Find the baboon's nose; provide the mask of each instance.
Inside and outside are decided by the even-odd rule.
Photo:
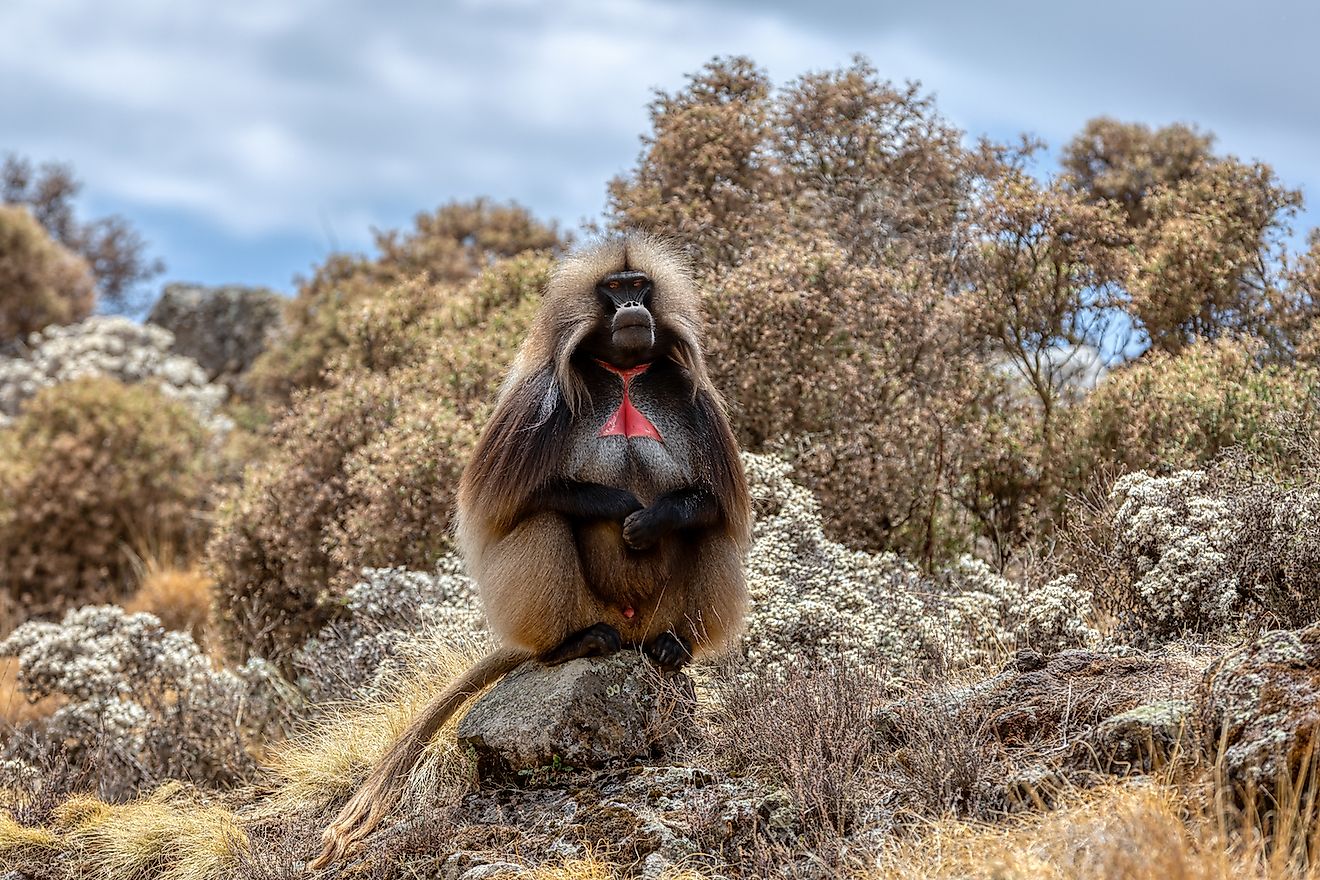
[[[652,319],[650,313],[643,305],[624,305],[618,309],[614,316],[612,329],[616,332],[620,330],[636,327],[650,328]]]

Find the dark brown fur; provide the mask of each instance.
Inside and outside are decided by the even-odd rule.
[[[559,658],[576,633],[608,623],[626,645],[654,646],[658,639],[679,639],[698,657],[722,649],[741,627],[746,603],[743,563],[750,536],[750,504],[736,444],[721,401],[706,372],[700,340],[700,296],[683,263],[667,246],[652,237],[630,235],[607,240],[562,262],[551,279],[540,313],[501,391],[500,397],[459,486],[457,541],[478,585],[489,623],[505,647],[480,663],[425,708],[324,833],[325,849],[311,867],[324,867],[354,846],[396,805],[403,782],[431,737],[467,698],[529,658]],[[625,269],[641,271],[651,278],[657,359],[635,386],[637,404],[653,417],[665,441],[596,438],[596,431],[621,394],[620,381],[579,351],[603,320],[594,285],[603,277]],[[625,547],[620,520],[575,521],[557,512],[534,510],[533,497],[539,487],[564,479],[585,480],[629,491],[647,508],[662,495],[689,485],[707,487],[718,501],[718,525],[667,533],[644,552]]]

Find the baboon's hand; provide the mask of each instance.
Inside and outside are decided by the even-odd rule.
[[[664,519],[655,506],[634,511],[625,518],[623,524],[623,538],[625,545],[634,550],[645,550],[655,546],[664,533],[665,528]]]

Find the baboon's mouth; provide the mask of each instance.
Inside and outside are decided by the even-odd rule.
[[[651,316],[643,309],[620,311],[613,323],[613,332],[618,333],[626,330],[640,328],[650,331],[652,321]]]

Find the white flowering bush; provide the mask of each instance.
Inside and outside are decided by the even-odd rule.
[[[978,560],[968,557],[938,577],[926,578],[912,565],[894,554],[855,551],[826,537],[819,502],[809,491],[788,479],[792,466],[774,457],[747,453],[743,458],[757,515],[747,569],[751,604],[742,648],[752,672],[782,675],[791,665],[826,663],[876,667],[886,673],[900,673],[925,662],[947,667],[982,663],[1023,645],[1046,650],[1095,642],[1090,595],[1070,576],[1035,587],[1003,579]]]
[[[926,619],[930,639],[940,645],[943,663],[956,668],[993,662],[1017,648],[1029,647],[1044,653],[1099,642],[1100,635],[1094,624],[1095,611],[1091,593],[1082,587],[1077,576],[1069,573],[1038,586],[1004,578],[979,559],[964,555],[952,569],[941,574],[946,586],[942,593],[927,594],[930,607]]]
[[[86,606],[68,612],[60,622],[30,621],[20,626],[0,643],[0,655],[18,658],[17,688],[31,700],[56,696],[59,706],[32,736],[12,738],[0,751],[8,781],[0,778],[0,787],[31,778],[30,767],[61,762],[71,773],[94,779],[103,796],[127,796],[166,779],[182,779],[206,785],[232,785],[250,777],[256,766],[246,747],[249,730],[266,732],[282,718],[282,687],[270,666],[255,660],[238,670],[217,668],[186,632],[165,630],[153,614],[130,614],[114,605]]]
[[[1107,612],[1119,619],[1122,630],[1145,639],[1159,640],[1188,632],[1222,636],[1257,628],[1305,626],[1320,616],[1320,454],[1320,442],[1305,431],[1285,439],[1290,469],[1274,470],[1269,457],[1236,449],[1206,470],[1183,470],[1163,477],[1139,471],[1116,480],[1105,502],[1082,511],[1070,537],[1077,572]]]
[[[820,506],[813,493],[790,480],[791,465],[776,457],[747,453],[743,458],[756,515],[747,573],[751,604],[740,653],[747,674],[781,676],[793,666],[832,663],[896,674],[930,662],[943,667],[982,663],[1022,645],[1048,650],[1096,641],[1089,595],[1069,576],[1035,587],[1007,580],[970,556],[937,577],[927,577],[895,554],[856,551],[826,537]],[[461,560],[450,553],[429,573],[397,568],[368,568],[346,593],[338,617],[296,651],[292,660],[301,692],[313,703],[369,695],[427,642],[458,643],[489,640],[474,581],[465,574]]]
[[[850,549],[826,537],[818,501],[809,490],[790,481],[791,465],[776,457],[746,453],[743,458],[756,515],[747,569],[750,607],[742,648],[749,665],[760,672],[781,673],[796,663],[841,662],[856,666],[903,667],[925,652],[921,582],[917,569],[891,553],[873,554]]]
[[[1141,630],[1159,634],[1174,634],[1188,630],[1207,632],[1222,630],[1232,624],[1242,598],[1235,569],[1235,546],[1244,529],[1230,500],[1215,493],[1209,476],[1202,470],[1188,470],[1161,477],[1142,472],[1127,474],[1115,482],[1110,494],[1116,561],[1127,576],[1121,599],[1130,615],[1134,615]]]
[[[361,697],[378,690],[379,683],[411,655],[411,648],[420,642],[437,640],[450,644],[483,641],[489,638],[474,581],[463,572],[463,562],[451,553],[441,557],[433,574],[398,568],[366,568],[360,581],[345,593],[343,617],[324,628],[293,655],[300,689],[312,702]]]
[[[162,327],[137,323],[122,317],[93,316],[75,325],[52,325],[29,336],[27,356],[16,358],[0,358],[0,428],[12,421],[24,403],[44,387],[85,376],[108,376],[127,384],[151,381],[158,384],[163,394],[184,402],[204,426],[217,433],[226,433],[233,423],[219,411],[229,392],[223,385],[210,383],[204,370],[194,360],[172,353],[173,335]]]

